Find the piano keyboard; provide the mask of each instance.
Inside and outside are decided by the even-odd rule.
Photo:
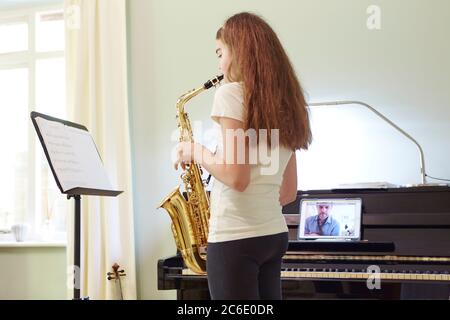
[[[310,278],[319,279],[361,279],[361,280],[373,278],[375,274],[362,271],[344,271],[346,270],[338,271],[323,271],[319,271],[316,269],[307,270],[299,269],[285,269],[281,271],[281,278],[312,279]],[[428,281],[450,281],[450,275],[448,272],[444,273],[437,273],[391,272],[381,272],[379,275],[381,280],[405,280]],[[203,276],[193,272],[189,269],[182,269],[182,275],[189,276]]]
[[[432,262],[445,263],[450,262],[450,257],[426,257],[404,256],[384,255],[386,256],[368,255],[327,255],[305,254],[288,254],[283,256],[283,260],[318,260],[325,261],[323,260],[346,261],[382,261],[405,262]]]
[[[287,269],[281,271],[281,278],[297,278],[299,279],[304,278],[327,279],[365,279],[374,278],[375,274],[362,271],[358,272],[354,271],[313,271],[297,269]],[[402,272],[382,272],[378,275],[380,280],[405,280],[428,281],[450,281],[450,274],[446,273],[424,273]]]

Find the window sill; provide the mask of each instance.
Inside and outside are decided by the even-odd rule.
[[[53,247],[66,247],[67,243],[63,241],[25,241],[21,242],[13,241],[0,241],[0,248],[26,248]]]
[[[16,241],[13,235],[11,233],[7,234],[0,234],[0,248],[24,248],[55,247],[67,247],[67,242],[65,233],[58,233],[51,237],[44,238],[40,238],[36,235],[32,235],[23,241]]]

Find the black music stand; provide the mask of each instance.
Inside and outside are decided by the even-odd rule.
[[[106,196],[115,197],[124,191],[111,190],[113,188],[97,188],[92,184],[87,187],[76,187],[68,189],[64,187],[64,182],[60,180],[61,172],[58,172],[58,167],[54,165],[53,161],[56,158],[51,156],[47,144],[52,138],[52,136],[43,132],[42,128],[38,125],[38,117],[42,121],[46,121],[49,123],[56,123],[76,129],[83,130],[88,133],[87,128],[79,124],[59,119],[43,114],[35,112],[31,112],[30,116],[48,162],[57,185],[62,194],[66,194],[68,200],[72,198],[75,200],[74,207],[74,266],[80,270],[77,277],[76,268],[74,271],[74,285],[73,300],[80,300],[80,280],[79,278],[81,274],[81,248],[80,244],[81,240],[81,195],[100,196]],[[101,164],[101,158],[95,145],[93,142],[98,159]],[[70,140],[65,145],[70,148]],[[84,155],[78,154],[79,157]],[[102,166],[101,170],[105,170]],[[84,168],[78,168],[82,170]]]

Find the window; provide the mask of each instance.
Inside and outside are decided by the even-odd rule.
[[[62,7],[42,10],[34,9],[18,13],[10,12],[7,16],[0,14],[0,146],[1,153],[0,162],[0,231],[10,230],[12,224],[25,223],[31,227],[28,236],[28,240],[43,240],[48,241],[65,239],[66,219],[69,208],[67,199],[62,195],[57,187],[31,122],[29,113],[33,110],[62,118],[67,118],[65,98],[64,23],[64,17]]]

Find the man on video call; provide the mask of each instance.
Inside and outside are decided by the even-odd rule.
[[[317,202],[316,204],[317,214],[306,219],[305,228],[305,235],[312,236],[338,236],[340,232],[339,222],[330,215],[330,212],[332,208],[332,202]]]

